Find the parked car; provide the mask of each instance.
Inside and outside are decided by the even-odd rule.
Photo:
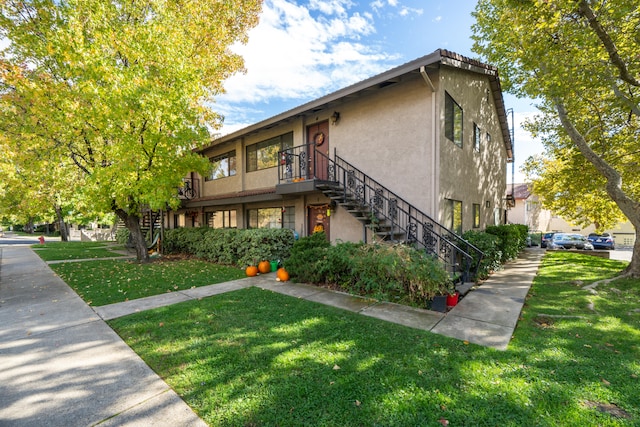
[[[606,249],[615,250],[615,242],[609,233],[597,234],[599,233],[591,233],[588,237],[589,242],[591,242],[595,249]]]
[[[548,233],[544,233],[541,238],[541,248],[547,248],[548,243],[553,237],[555,233],[553,232],[546,232]]]
[[[593,250],[594,248],[592,244],[588,241],[587,237],[579,234],[561,233],[555,233],[550,241],[547,242],[547,249],[570,249],[572,248],[588,250]]]

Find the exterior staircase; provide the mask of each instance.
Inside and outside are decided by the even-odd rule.
[[[279,157],[285,160],[280,165],[280,183],[292,182],[298,186],[302,182],[313,183],[313,189],[320,191],[368,228],[382,241],[407,244],[430,253],[442,261],[463,294],[471,287],[469,283],[475,277],[484,254],[476,247],[379,183],[337,155],[332,159],[316,151],[312,144],[294,147],[281,152]],[[322,165],[327,170],[318,171],[309,166]],[[309,161],[310,156],[315,157]]]

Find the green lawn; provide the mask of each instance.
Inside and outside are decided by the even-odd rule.
[[[99,242],[50,242],[40,245],[41,244],[31,246],[44,261],[82,259],[117,257],[122,257],[123,253],[114,252],[115,249],[123,250],[124,248],[120,245],[114,245],[113,243]]]
[[[205,261],[193,259],[175,261],[164,259],[160,259],[146,264],[142,264],[129,260],[99,260],[53,264],[49,266],[91,306],[100,306],[163,293],[220,283],[245,277],[244,271],[237,268],[213,264]]]
[[[136,314],[111,321],[111,326],[211,426],[443,426],[510,426],[639,426],[640,422],[640,282],[631,280],[619,281],[600,287],[596,296],[581,289],[581,283],[612,276],[625,265],[620,262],[566,252],[548,253],[525,304],[521,319],[507,351],[494,350],[256,288],[251,288]]]

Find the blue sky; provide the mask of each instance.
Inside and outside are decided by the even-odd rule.
[[[249,33],[249,42],[245,45],[234,46],[234,50],[245,58],[246,73],[234,76],[225,83],[227,93],[217,97],[214,109],[226,117],[222,133],[232,132],[379,73],[430,53],[439,48],[447,49],[471,57],[477,57],[472,51],[471,26],[475,21],[471,15],[477,2],[472,0],[372,0],[365,2],[345,0],[265,0],[259,25]],[[524,178],[518,171],[520,164],[531,155],[542,151],[542,146],[521,129],[519,125],[523,118],[533,115],[537,111],[530,100],[521,100],[504,93],[506,108],[514,108],[516,127],[515,140],[516,182],[522,182]],[[511,182],[510,166],[507,180]]]

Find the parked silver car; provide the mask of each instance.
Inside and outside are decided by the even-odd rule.
[[[569,249],[573,248],[587,250],[593,250],[594,248],[592,244],[588,241],[587,237],[579,234],[563,233],[555,233],[551,239],[547,244],[547,249]]]

